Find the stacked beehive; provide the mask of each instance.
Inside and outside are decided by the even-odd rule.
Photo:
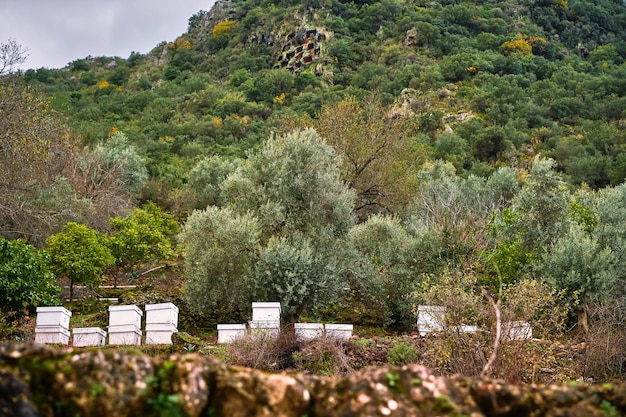
[[[37,313],[35,336],[35,343],[47,343],[68,344],[70,333],[69,328],[70,318],[72,314],[69,310],[59,306],[53,307],[37,307],[36,311]]]
[[[161,303],[157,304],[149,304],[145,306],[146,314],[146,344],[172,344],[172,335],[177,332],[178,317],[179,309],[173,303]]]
[[[109,306],[109,324],[108,328],[109,338],[109,344],[114,345],[141,345],[142,332],[141,328],[143,311],[134,305],[117,305],[115,306]]]

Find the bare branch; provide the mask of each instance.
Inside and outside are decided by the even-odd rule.
[[[18,44],[16,40],[10,37],[6,43],[0,43],[0,76],[7,74],[13,71],[15,67],[26,62],[29,55],[29,50],[24,48]]]
[[[489,301],[494,309],[495,314],[496,318],[496,333],[494,339],[493,349],[489,359],[483,368],[480,375],[481,377],[485,377],[489,372],[492,366],[496,359],[500,341],[501,335],[501,309],[500,307],[501,301],[499,298],[497,302],[483,289],[483,294]]]

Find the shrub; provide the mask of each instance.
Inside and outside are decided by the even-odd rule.
[[[234,365],[247,367],[255,369],[266,370],[277,370],[277,360],[274,350],[275,339],[270,334],[262,332],[258,334],[246,336],[231,343],[228,347],[227,352],[228,362]]]
[[[216,37],[220,35],[230,33],[233,29],[237,28],[238,24],[236,21],[230,20],[226,20],[219,23],[213,28],[212,33],[213,36]]]
[[[623,325],[626,320],[626,298],[615,302],[594,305],[589,308],[589,331],[586,335],[585,340],[586,345],[581,371],[584,377],[599,380],[623,379],[626,374],[626,330]]]
[[[351,374],[353,370],[350,359],[347,354],[344,343],[340,340],[325,337],[321,337],[313,340],[305,344],[303,348],[292,355],[294,363],[299,370],[309,372],[316,375],[329,376],[343,376]]]
[[[231,364],[256,369],[268,371],[274,371],[294,367],[293,354],[301,348],[301,344],[297,339],[293,330],[285,328],[280,331],[278,337],[269,332],[261,332],[249,335],[243,338],[237,340],[228,346],[227,353],[228,360]]]
[[[387,360],[389,364],[394,365],[405,365],[411,363],[415,363],[421,359],[420,353],[416,347],[412,344],[407,343],[406,341],[402,340],[394,345],[389,351],[387,355]]]
[[[0,237],[0,298],[2,302],[0,310],[19,316],[26,310],[34,311],[35,307],[40,306],[53,305],[59,301],[60,288],[56,284],[55,278],[47,264],[49,259],[46,253],[42,251],[38,251],[32,246],[21,240],[6,240]]]

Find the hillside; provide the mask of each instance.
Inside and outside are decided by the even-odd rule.
[[[220,1],[209,11],[191,16],[188,31],[172,42],[156,46],[148,56],[106,57],[76,60],[65,69],[28,71],[24,77],[30,84],[41,85],[54,100],[54,107],[68,116],[72,128],[82,136],[83,143],[94,145],[106,139],[112,130],[122,130],[146,158],[153,183],[143,193],[143,199],[156,199],[175,210],[177,192],[184,191],[190,170],[202,155],[241,156],[273,132],[284,132],[296,126],[318,125],[321,110],[349,94],[361,98],[373,90],[384,104],[394,104],[414,116],[413,139],[420,148],[416,162],[437,158],[452,162],[460,175],[488,175],[496,166],[522,164],[538,154],[554,158],[569,184],[587,184],[593,188],[620,184],[626,176],[624,148],[625,68],[625,5],[608,1],[538,1],[478,2],[414,1],[290,3]]]
[[[529,320],[540,343],[501,349],[497,373],[515,380],[552,379],[552,365],[576,357],[576,375],[601,380],[623,379],[626,253],[626,4],[609,0],[465,1],[388,0],[367,2],[317,1],[298,2],[218,1],[212,9],[191,15],[187,32],[144,55],[135,53],[128,57],[88,57],[71,62],[67,67],[0,75],[0,293],[7,301],[2,311],[7,323],[27,321],[35,306],[58,302],[58,285],[143,284],[124,303],[175,301],[192,336],[207,337],[205,330],[219,322],[246,322],[251,300],[280,300],[287,324],[300,319],[353,323],[364,328],[407,335],[414,331],[417,305],[445,305],[450,332],[430,345],[414,342],[428,361],[444,373],[478,374],[491,350],[493,338],[486,332],[476,342],[452,331],[468,324],[494,330],[496,310],[503,320]],[[560,345],[560,338],[584,348],[583,354]],[[506,368],[510,358],[525,370]]]

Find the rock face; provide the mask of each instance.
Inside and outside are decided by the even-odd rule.
[[[293,72],[300,72],[320,56],[322,43],[326,40],[327,36],[325,33],[315,28],[301,28],[296,32],[292,32],[287,36],[287,40],[283,43],[281,56],[278,63],[273,67],[278,68],[284,68]]]
[[[228,366],[209,357],[194,354],[152,357],[129,351],[97,348],[85,349],[63,349],[46,346],[8,342],[0,346],[0,416],[208,416],[310,416],[622,416],[626,411],[626,386],[609,384],[601,386],[579,385],[545,386],[513,386],[490,380],[437,377],[421,365],[369,368],[342,379],[283,373],[275,374]]]

